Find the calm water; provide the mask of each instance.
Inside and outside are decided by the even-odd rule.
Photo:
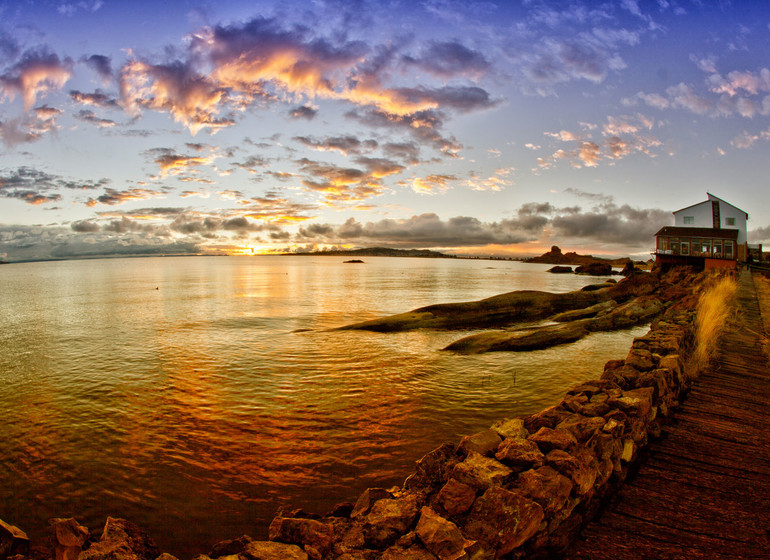
[[[570,291],[597,280],[584,277],[546,274],[547,265],[475,260],[366,258],[366,264],[344,264],[340,257],[227,257],[126,259],[17,264],[0,266],[0,410],[4,416],[0,449],[0,518],[19,526],[35,538],[44,534],[48,518],[72,516],[97,531],[108,515],[125,517],[148,529],[161,548],[185,558],[207,551],[212,543],[246,533],[259,539],[280,505],[324,513],[337,502],[354,500],[364,487],[400,485],[419,457],[439,444],[485,428],[501,417],[530,413],[554,403],[571,385],[600,374],[605,360],[625,357],[633,337],[646,332],[647,326],[617,333],[600,333],[573,344],[544,351],[463,356],[438,351],[466,333],[424,332],[381,334],[327,329],[435,303],[473,300],[518,289]]]

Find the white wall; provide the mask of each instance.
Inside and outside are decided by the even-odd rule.
[[[709,200],[681,210],[674,212],[675,220],[675,226],[680,227],[698,227],[713,228],[712,205],[711,200],[717,200],[719,203],[721,226],[722,229],[739,229],[737,243],[740,245],[747,243],[747,220],[744,212],[720,199],[709,195]],[[694,224],[684,224],[684,216],[690,216],[694,217]],[[728,227],[726,218],[735,218],[735,225]]]

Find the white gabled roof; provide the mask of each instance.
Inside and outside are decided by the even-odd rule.
[[[719,201],[733,208],[738,211],[744,213],[748,220],[748,213],[739,208],[712,194],[707,192],[708,200],[688,206],[673,212],[675,214],[702,204],[715,200]]]

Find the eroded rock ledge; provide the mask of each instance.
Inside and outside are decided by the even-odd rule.
[[[197,556],[197,560],[221,559],[232,560],[432,560],[544,558],[564,550],[585,522],[592,518],[602,503],[619,488],[649,438],[660,436],[661,428],[693,381],[686,364],[693,347],[694,287],[699,281],[680,271],[667,280],[682,295],[653,323],[648,334],[634,341],[626,359],[608,361],[601,376],[570,389],[558,404],[530,416],[501,420],[488,429],[462,439],[459,443],[445,443],[423,457],[401,488],[366,490],[355,503],[341,504],[325,516],[310,515],[302,511],[280,512],[269,526],[269,541],[254,541],[246,536],[217,544],[207,555]],[[74,519],[52,521],[51,548],[31,553],[24,532],[6,524],[0,524],[0,560],[25,558],[67,560],[174,560],[170,555],[160,553],[146,534],[125,520],[109,518],[100,537],[94,540]]]

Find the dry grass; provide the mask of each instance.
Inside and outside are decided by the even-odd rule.
[[[697,304],[696,327],[696,348],[694,357],[699,370],[705,367],[712,358],[717,349],[717,344],[721,333],[725,328],[731,318],[732,306],[737,289],[737,283],[734,277],[728,276],[715,280],[701,295]]]
[[[770,358],[770,279],[759,275],[755,275],[754,280],[762,317],[764,329],[763,338],[763,347],[768,358]]]

